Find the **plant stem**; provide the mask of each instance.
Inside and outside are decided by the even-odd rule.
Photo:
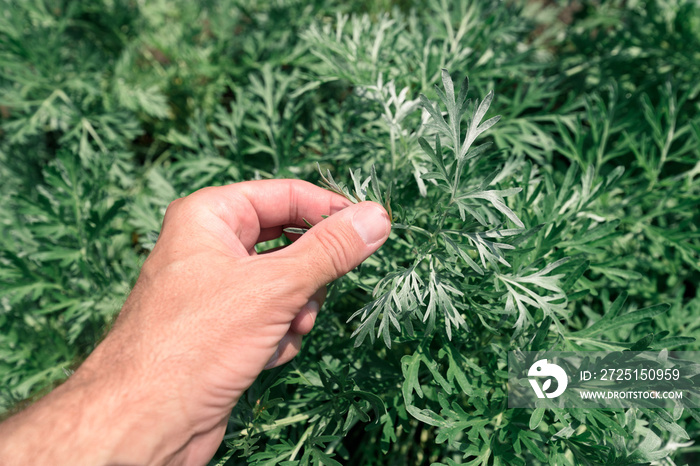
[[[273,430],[279,427],[289,425],[309,419],[310,414],[306,413],[307,414],[299,414],[281,419],[277,420],[271,424],[267,424],[254,428],[255,432],[265,432]],[[243,437],[247,436],[251,434],[248,429],[244,429],[240,431],[224,436],[224,440],[239,437]]]
[[[289,461],[294,461],[294,460],[296,456],[299,452],[303,444],[307,438],[310,434],[314,427],[314,425],[312,425],[308,427],[304,433],[300,438],[290,456]]]

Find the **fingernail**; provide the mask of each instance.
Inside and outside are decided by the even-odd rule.
[[[273,355],[269,360],[264,369],[265,370],[272,368],[275,365],[279,358],[279,347],[278,347]]]
[[[308,301],[306,305],[305,306],[306,310],[310,312],[311,313],[316,314],[320,311],[320,306],[319,302],[313,299],[309,301]]]
[[[388,236],[390,225],[388,217],[385,211],[377,205],[373,204],[369,204],[354,214],[352,222],[355,229],[366,245],[370,246],[379,241],[384,239]]]
[[[312,299],[306,303],[302,309],[301,313],[306,313],[312,320],[312,327],[319,313],[320,307],[320,303],[317,301]]]

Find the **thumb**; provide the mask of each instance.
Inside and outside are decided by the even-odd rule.
[[[387,213],[383,207],[374,202],[363,202],[344,209],[320,222],[290,246],[284,249],[285,254],[291,254],[299,272],[299,266],[302,265],[302,271],[308,278],[307,283],[314,291],[352,270],[378,249],[388,238],[391,228],[391,224]]]

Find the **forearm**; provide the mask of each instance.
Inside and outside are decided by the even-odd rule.
[[[149,405],[149,392],[132,383],[130,387],[125,386],[126,378],[119,367],[102,366],[110,369],[105,370],[100,368],[104,361],[100,360],[99,348],[74,375],[51,393],[22,412],[0,424],[0,465],[47,464],[63,465],[86,464],[96,465],[111,464],[162,464],[173,458],[189,439],[174,432],[159,432],[170,423],[163,422],[164,413],[156,406]]]

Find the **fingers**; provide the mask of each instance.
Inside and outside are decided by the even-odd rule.
[[[326,287],[324,286],[317,291],[294,319],[290,326],[290,331],[302,335],[308,334],[312,329],[321,306],[325,300],[326,292]]]
[[[325,286],[315,293],[306,305],[304,305],[299,313],[292,322],[286,335],[280,341],[278,348],[273,356],[266,365],[265,369],[276,367],[293,359],[301,348],[302,336],[308,334],[312,329],[320,308],[325,300],[327,290]]]
[[[307,182],[299,180],[260,180],[221,187],[226,189],[234,186],[246,197],[256,211],[260,227],[267,228],[292,224],[303,224],[302,217],[313,223],[320,222],[323,215],[330,215],[341,210],[351,204],[348,200],[341,196]]]
[[[287,261],[295,266],[295,273],[301,283],[311,293],[328,283],[345,274],[357,266],[379,248],[389,236],[391,225],[386,211],[379,204],[372,202],[364,202],[346,208],[317,224],[291,245],[275,253],[274,258]]]
[[[304,225],[303,218],[315,224],[326,216],[334,214],[351,204],[348,200],[341,196],[307,182],[299,180],[259,180],[237,183],[225,186],[204,188],[186,197],[173,201],[168,207],[163,224],[163,232],[176,228],[178,236],[189,238],[197,242],[203,231],[229,248],[237,255],[242,255],[251,250],[257,242],[269,240],[280,236],[284,225]]]
[[[289,225],[303,225],[303,218],[315,224],[326,216],[331,215],[350,205],[349,201],[341,196],[307,182],[299,180],[259,180],[212,188],[206,188],[195,193],[203,199],[217,217],[221,218],[240,239],[246,249],[252,248],[257,242],[278,237],[281,233],[281,227]]]
[[[293,359],[298,353],[301,348],[302,339],[302,335],[297,334],[289,331],[281,340],[275,353],[264,367],[264,369],[270,369],[286,363]]]

